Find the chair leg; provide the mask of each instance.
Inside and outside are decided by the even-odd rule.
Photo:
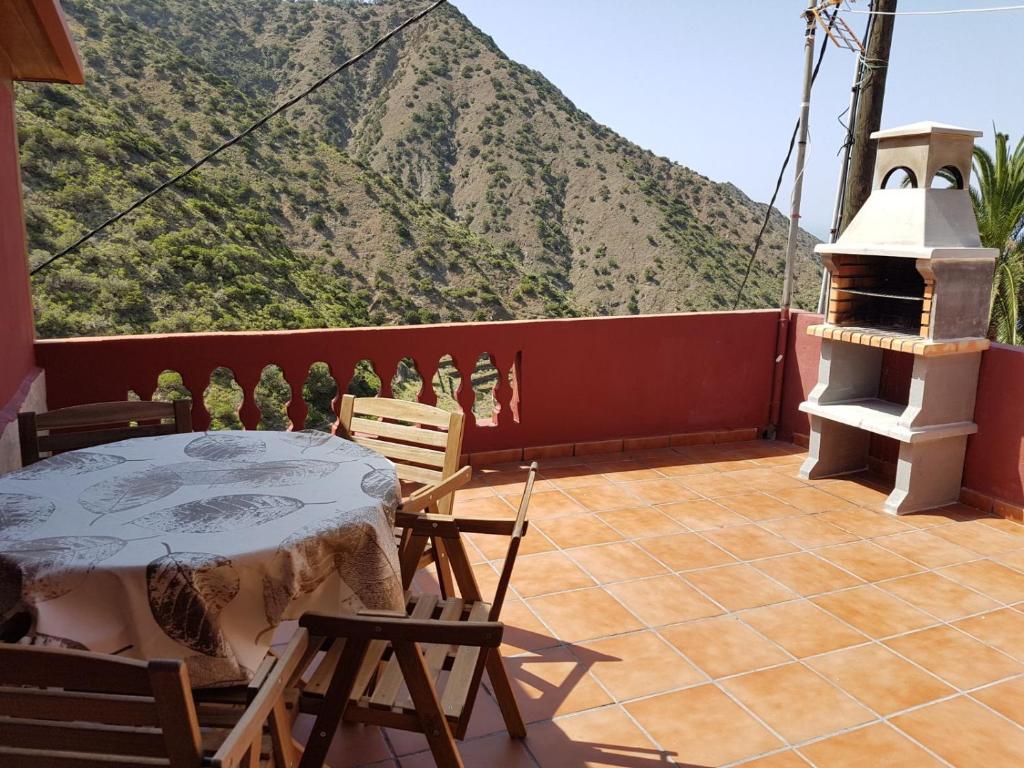
[[[392,646],[396,655],[423,731],[432,752],[437,768],[464,768],[462,760],[455,743],[454,737],[429,676],[423,658],[414,642],[395,641]]]
[[[291,736],[292,724],[291,719],[288,714],[283,699],[279,699],[272,709],[269,721],[275,768],[294,768],[299,753]]]
[[[444,599],[448,599],[456,594],[455,586],[450,561],[445,542],[439,537],[433,539],[432,544],[431,551],[437,573],[441,594]]]
[[[498,648],[493,648],[488,651],[485,666],[498,704],[510,736],[521,739],[526,737],[526,728],[517,704],[509,678]]]
[[[325,697],[307,742],[299,768],[322,768],[331,743],[352,693],[357,675],[369,643],[365,638],[347,638],[345,642],[344,650],[335,669]]]

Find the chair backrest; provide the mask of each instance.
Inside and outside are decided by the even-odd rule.
[[[398,476],[403,482],[426,484],[435,484],[455,473],[459,467],[464,425],[464,413],[452,412],[417,402],[375,397],[357,397],[347,394],[342,397],[340,409],[339,432],[342,436],[368,447],[389,458],[395,463]],[[442,514],[451,514],[453,498],[449,497],[441,502],[439,509]]]
[[[161,758],[173,768],[198,768],[202,763],[202,741],[186,668],[181,661],[139,661],[74,650],[8,645],[0,646],[0,764],[8,768],[26,768],[49,765],[78,766],[159,764]]]
[[[25,412],[18,415],[22,465],[27,466],[40,460],[43,454],[51,454],[114,442],[130,438],[191,432],[191,400],[180,400],[173,402],[135,401],[97,403],[66,407],[42,413]]]

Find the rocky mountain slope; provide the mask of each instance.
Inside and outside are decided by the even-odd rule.
[[[543,76],[512,61],[450,4],[205,168],[35,279],[38,329],[43,336],[240,328],[276,328],[729,309],[765,209],[731,185],[717,183],[635,146],[580,111]],[[86,87],[19,85],[18,110],[31,256],[37,262],[357,51],[422,6],[422,2],[287,2],[283,0],[65,0],[64,7],[86,63]],[[786,222],[776,211],[745,294],[744,306],[770,306],[779,295]],[[801,242],[797,297],[806,304],[816,297],[818,274],[807,235]]]

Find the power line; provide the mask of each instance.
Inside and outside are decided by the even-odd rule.
[[[251,134],[270,120],[317,90],[341,72],[365,58],[406,28],[414,24],[443,4],[447,0],[437,0],[431,5],[403,22],[385,34],[368,47],[316,81],[311,85],[279,105],[238,134],[223,143],[193,163],[175,176],[165,181],[139,198],[130,205],[85,234],[72,244],[52,256],[31,270],[30,274],[34,275],[68,253],[76,250],[86,242],[136,209],[161,192],[177,183],[207,163],[221,153]]]
[[[764,235],[769,224],[771,215],[795,146],[800,124],[799,118],[793,128],[787,152],[779,173],[774,190],[765,212],[765,217],[761,227],[755,239],[753,248],[745,270],[744,276],[736,295],[732,309],[737,309],[748,281],[755,260]],[[826,34],[823,38],[811,79],[812,86],[816,79],[830,39]],[[836,17],[833,15],[829,25]]]
[[[1008,6],[977,8],[954,9],[923,11],[888,11],[858,10],[850,8],[843,9],[842,13],[847,13],[867,15],[908,16],[931,16],[960,14],[983,13],[1006,11],[1019,11],[1024,10],[1024,4]]]

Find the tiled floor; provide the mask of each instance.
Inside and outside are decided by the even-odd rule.
[[[480,698],[462,752],[468,766],[748,766],[762,768],[865,766],[954,766],[986,768],[1024,765],[1024,526],[980,515],[961,505],[896,519],[877,511],[885,494],[866,480],[802,482],[795,477],[804,453],[790,445],[759,442],[542,461],[530,515],[531,523],[505,608],[505,654],[530,730],[526,742],[510,741],[489,691]],[[347,726],[333,747],[329,765],[430,766],[432,762],[419,735]],[[512,516],[525,470],[509,466],[480,471],[455,504],[456,515]],[[481,585],[493,590],[504,544],[478,537],[471,544]]]

